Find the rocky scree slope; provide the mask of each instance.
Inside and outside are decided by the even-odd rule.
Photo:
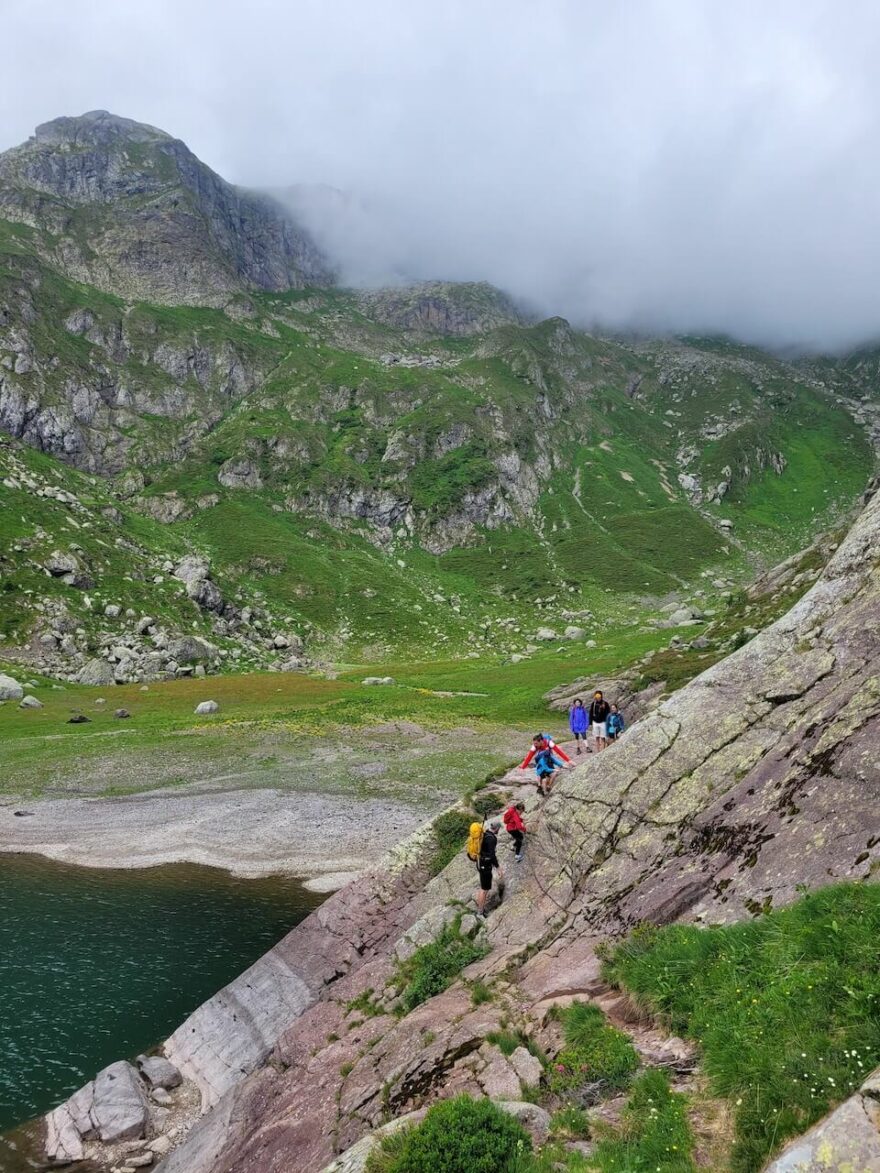
[[[206,1115],[161,1167],[164,1173],[285,1170],[294,1152],[302,1172],[318,1171],[383,1122],[460,1091],[518,1102],[541,1075],[515,1054],[508,1059],[493,1041],[499,1031],[517,1029],[552,1055],[561,1044],[547,1013],[559,1001],[594,998],[614,1012],[599,974],[596,945],[641,921],[734,921],[792,901],[798,889],[872,878],[880,855],[880,771],[876,749],[880,732],[880,640],[875,621],[880,598],[880,497],[874,497],[811,590],[779,621],[663,703],[651,719],[636,724],[619,743],[565,775],[535,820],[525,863],[512,872],[506,896],[483,929],[488,952],[444,992],[397,1017],[396,960],[437,935],[471,897],[473,871],[461,854],[433,880],[424,881],[430,830],[403,845],[383,867],[330,899],[255,966],[186,1021],[164,1048],[191,1085],[200,1088]],[[652,1039],[642,1058],[675,1069],[692,1062],[676,1043]],[[492,1000],[472,999],[470,981],[488,985]]]

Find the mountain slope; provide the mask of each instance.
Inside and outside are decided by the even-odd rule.
[[[268,198],[232,187],[199,161],[184,144],[160,130],[96,110],[77,118],[60,118],[38,127],[32,140],[0,155],[0,216],[33,227],[41,253],[66,275],[124,296],[173,303],[217,304],[244,288],[285,289],[326,282],[330,273],[310,238],[278,204]]]
[[[163,616],[177,629],[185,617],[148,585],[185,548],[207,561],[225,600],[309,639],[317,658],[496,650],[527,655],[538,626],[599,634],[606,621],[633,623],[671,592],[698,594],[706,605],[736,582],[800,548],[852,507],[874,467],[871,366],[859,365],[858,398],[846,362],[789,363],[747,347],[713,339],[641,340],[598,337],[575,330],[561,318],[531,323],[503,294],[487,286],[432,283],[410,289],[357,292],[314,286],[324,272],[284,213],[225,184],[164,132],[100,113],[46,124],[32,141],[0,156],[0,284],[0,429],[60,464],[36,464],[24,450],[7,449],[0,503],[20,519],[3,567],[8,588],[0,616],[15,659],[41,647],[40,595],[86,631],[85,644],[101,639],[79,589],[59,576],[47,592],[37,589],[47,555],[71,545],[70,523],[43,524],[44,507],[31,509],[14,467],[23,462],[33,483],[70,492],[97,513],[77,535],[83,561],[97,568],[108,562],[97,540],[122,548],[135,545],[154,572],[137,591],[110,568],[107,603]],[[192,623],[222,643],[235,616],[195,605]],[[216,305],[158,304],[158,300],[218,300]],[[87,488],[68,467],[99,479]]]

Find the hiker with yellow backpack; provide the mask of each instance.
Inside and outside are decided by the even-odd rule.
[[[499,886],[503,883],[504,878],[502,869],[497,858],[497,835],[501,827],[501,820],[493,817],[485,828],[482,823],[473,822],[470,826],[467,848],[467,855],[475,863],[479,878],[479,888],[476,895],[477,916],[485,918],[485,903],[493,883],[493,871],[497,870]]]

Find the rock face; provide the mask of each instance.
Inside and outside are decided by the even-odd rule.
[[[428,884],[418,878],[417,852],[409,864],[394,861],[336,895],[245,975],[192,1016],[169,1041],[167,1052],[212,1109],[163,1167],[163,1173],[230,1173],[244,1168],[277,1173],[295,1150],[301,1173],[316,1173],[344,1152],[348,1163],[370,1146],[357,1143],[386,1119],[420,1109],[434,1097],[462,1091],[516,1101],[538,1075],[528,1051],[516,1049],[508,1059],[488,1039],[505,1015],[516,1013],[540,1039],[547,1008],[562,998],[599,996],[602,986],[594,945],[602,936],[644,920],[738,919],[796,898],[796,888],[867,876],[878,857],[880,838],[880,764],[875,751],[880,717],[880,635],[873,620],[880,605],[880,498],[869,505],[814,587],[783,619],[660,705],[650,719],[634,725],[620,744],[562,776],[530,837],[526,866],[511,875],[504,901],[487,922],[490,956],[465,971],[464,978],[492,977],[496,1002],[473,1007],[468,987],[461,981],[398,1020],[379,1002],[374,1016],[353,1015],[351,1001],[385,990],[397,958],[434,933],[473,890],[473,875],[462,855]],[[849,1104],[781,1159],[787,1173],[836,1148],[856,1167],[873,1168],[876,1137],[870,1088]],[[682,1061],[680,1040],[646,1040],[642,1045],[674,1065]]]
[[[232,292],[250,288],[281,290],[328,282],[330,274],[313,241],[282,207],[266,197],[232,187],[199,161],[183,143],[158,129],[96,110],[79,117],[60,118],[38,127],[32,140],[0,155],[0,216],[52,231],[66,240],[66,249],[51,256],[72,277],[128,298],[158,302],[216,304]],[[87,249],[77,245],[77,225],[93,225]]]

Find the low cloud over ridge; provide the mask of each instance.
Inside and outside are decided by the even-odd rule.
[[[100,0],[75,10],[58,0],[8,0],[0,19],[9,53],[0,105],[0,143],[11,146],[48,118],[99,107],[161,126],[184,139],[205,160],[236,182],[280,189],[304,184],[310,213],[351,281],[365,283],[410,278],[485,279],[576,323],[651,330],[726,332],[767,345],[837,350],[880,337],[880,301],[875,292],[880,264],[880,11],[871,3],[779,0],[722,5],[705,0],[636,0],[620,6],[592,0],[487,0],[436,5],[417,0],[254,0],[244,8],[225,0],[160,0],[142,7]]]

